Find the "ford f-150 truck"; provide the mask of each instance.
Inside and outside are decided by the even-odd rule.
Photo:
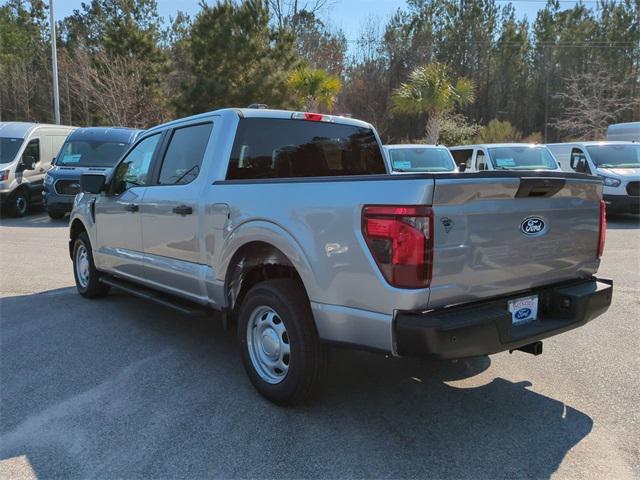
[[[540,354],[542,339],[579,327],[605,312],[611,303],[612,281],[594,277],[602,254],[606,229],[600,178],[575,173],[510,171],[472,173],[391,175],[387,169],[376,130],[365,122],[323,114],[254,109],[225,109],[174,121],[145,131],[109,175],[83,174],[70,221],[70,250],[78,292],[88,299],[105,295],[112,286],[188,313],[198,308],[221,311],[221,321],[236,323],[243,364],[256,389],[276,404],[292,404],[311,397],[321,382],[328,344],[339,344],[399,355],[452,359],[517,350]]]

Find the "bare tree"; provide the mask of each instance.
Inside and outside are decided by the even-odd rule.
[[[111,125],[145,128],[150,125],[162,122],[164,113],[157,100],[158,92],[154,92],[145,82],[143,75],[148,66],[142,61],[134,57],[110,55],[102,51],[90,56],[84,49],[76,49],[70,64],[69,78],[71,93],[81,102],[85,101],[94,107],[99,117],[103,118],[105,122]]]
[[[304,11],[316,15],[323,9],[329,6],[331,2],[330,0],[267,0],[268,7],[280,28],[290,27],[292,21],[299,13]]]
[[[619,120],[622,114],[640,103],[639,99],[630,98],[628,94],[629,85],[615,81],[606,70],[599,69],[583,73],[576,73],[565,79],[566,83],[566,90],[553,97],[561,100],[564,110],[562,116],[552,123],[564,136],[572,138],[591,139],[599,139],[603,137],[608,125]]]

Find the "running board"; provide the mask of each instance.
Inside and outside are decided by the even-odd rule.
[[[210,311],[205,307],[156,290],[115,277],[107,275],[99,277],[99,281],[114,288],[144,299],[152,301],[160,305],[171,308],[185,315],[194,316],[206,314]]]

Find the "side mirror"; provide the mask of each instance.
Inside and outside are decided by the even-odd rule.
[[[32,156],[27,155],[22,157],[22,164],[25,170],[32,170],[35,168],[36,158]]]
[[[105,189],[106,182],[106,178],[104,175],[96,174],[83,174],[80,178],[80,184],[82,193],[98,194]]]
[[[467,168],[467,164],[463,162],[458,165],[459,172],[465,172],[466,168]]]
[[[53,165],[51,166],[55,165],[56,157],[53,157],[50,163],[50,165]]]

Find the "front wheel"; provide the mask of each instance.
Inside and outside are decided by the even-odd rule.
[[[78,292],[85,298],[95,298],[105,296],[109,290],[109,285],[99,282],[100,273],[95,267],[90,242],[87,234],[84,232],[79,234],[74,243],[73,255],[74,273],[75,281]]]
[[[30,198],[28,193],[25,188],[21,188],[12,194],[11,194],[7,202],[8,212],[11,216],[16,217],[24,217],[28,213],[30,205]]]
[[[275,279],[259,283],[248,292],[240,308],[238,319],[238,334],[243,364],[253,385],[264,397],[279,405],[289,405],[303,402],[313,397],[321,384],[327,364],[326,349],[320,342],[314,323],[308,299],[302,285],[293,279]]]

